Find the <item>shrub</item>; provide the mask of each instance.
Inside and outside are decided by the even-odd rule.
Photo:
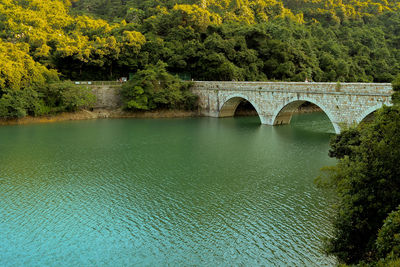
[[[390,213],[385,220],[382,228],[379,230],[378,235],[376,242],[377,251],[379,257],[384,258],[390,257],[391,258],[400,258],[400,205],[396,210]]]
[[[144,69],[137,72],[130,81],[123,85],[121,92],[124,108],[127,110],[150,110],[167,108],[165,109],[194,109],[197,104],[197,97],[190,92],[189,88],[192,84],[180,81],[179,78],[170,74],[166,70],[166,64],[160,61],[155,65],[149,65]]]

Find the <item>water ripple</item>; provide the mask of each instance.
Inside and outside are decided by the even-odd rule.
[[[333,163],[326,155],[329,137],[324,129],[329,129],[324,120],[313,122],[301,121],[296,125],[273,128],[260,126],[250,118],[217,120],[205,118],[201,119],[155,120],[106,120],[11,127],[0,127],[0,266],[74,266],[189,265],[288,266],[333,266],[336,260],[323,254],[321,239],[330,235],[330,197],[315,188],[312,181],[321,166]],[[317,132],[310,131],[313,126]]]

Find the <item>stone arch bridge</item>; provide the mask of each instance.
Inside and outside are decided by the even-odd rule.
[[[324,111],[333,124],[336,133],[340,133],[341,129],[359,123],[369,115],[384,105],[391,105],[391,100],[392,88],[391,84],[373,83],[317,83],[295,82],[223,82],[195,81],[192,89],[193,93],[199,96],[200,108],[202,115],[214,117],[226,117],[233,116],[237,107],[241,101],[246,100],[251,103],[257,112],[262,124],[271,125],[290,124],[291,117],[303,103],[310,102],[316,105]]]

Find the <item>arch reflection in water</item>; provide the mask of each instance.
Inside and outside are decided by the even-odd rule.
[[[240,95],[237,95],[232,97],[225,102],[221,108],[219,112],[218,117],[232,117],[238,115],[254,115],[259,116],[259,111],[258,107],[250,101],[244,96]]]
[[[307,105],[311,107],[316,107],[315,110],[324,112],[332,124],[334,128],[336,133],[340,132],[339,126],[335,122],[333,119],[335,117],[328,111],[330,110],[326,108],[312,99],[303,99],[297,100],[289,101],[280,108],[275,111],[273,117],[273,125],[283,125],[290,124],[293,114],[298,113],[301,107]]]
[[[273,117],[273,125],[283,125],[290,124],[292,118],[294,114],[307,113],[319,112],[323,112],[326,116],[328,121],[330,121],[332,126],[337,133],[337,130],[334,123],[332,123],[332,116],[324,111],[325,110],[314,103],[310,101],[304,100],[296,100],[285,105],[281,108],[274,112]],[[218,117],[224,118],[222,117],[247,116],[258,116],[261,122],[261,117],[257,106],[251,102],[247,100],[244,96],[235,96],[230,98],[224,103],[219,112]],[[315,118],[314,116],[309,118]]]

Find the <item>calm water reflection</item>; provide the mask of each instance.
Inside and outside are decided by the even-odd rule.
[[[312,185],[320,167],[335,163],[327,157],[328,144],[334,130],[323,114],[308,114],[294,117],[292,125],[276,127],[262,126],[256,117],[219,119],[205,118],[146,120],[100,120],[38,125],[0,127],[0,266],[43,265],[60,266],[195,265],[244,265],[313,266],[334,265],[334,259],[325,256],[321,250],[321,239],[330,235],[331,227],[329,222],[331,195]]]

